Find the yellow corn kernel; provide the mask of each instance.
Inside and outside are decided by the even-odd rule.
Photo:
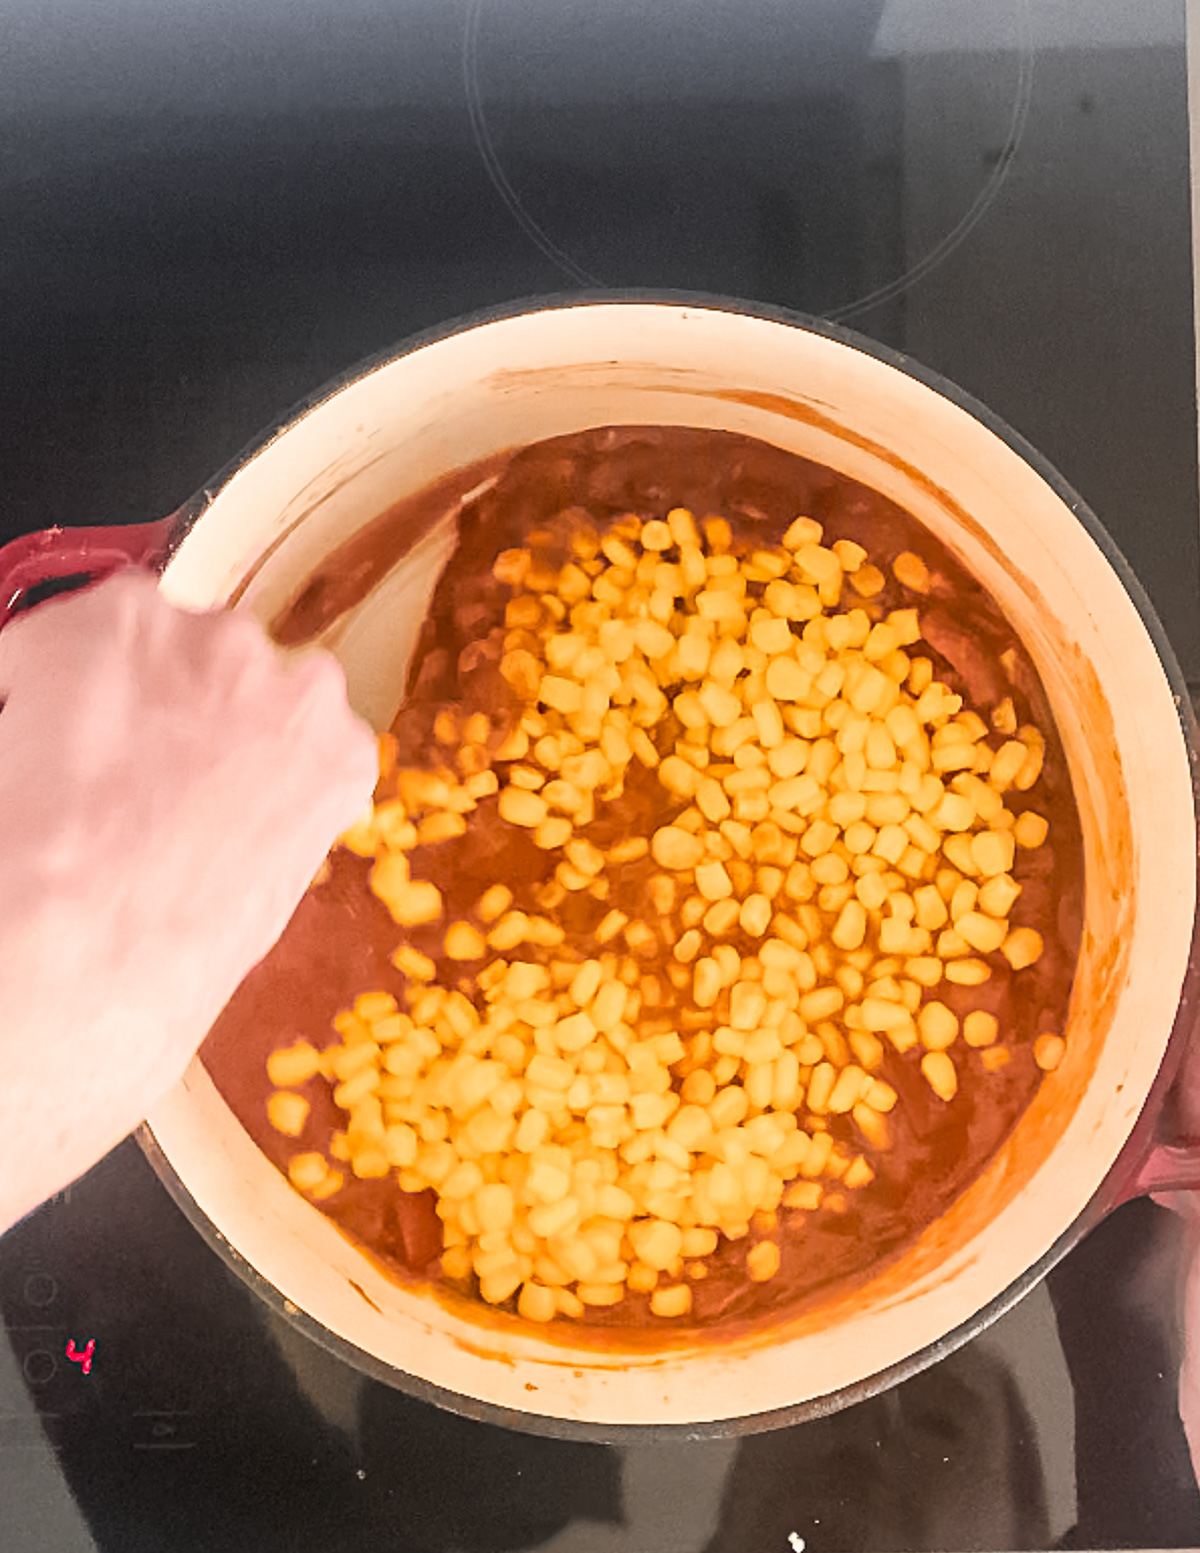
[[[296,1137],[302,1133],[310,1113],[310,1103],[304,1096],[284,1091],[276,1091],[267,1098],[267,1115],[271,1126],[285,1136]]]
[[[751,937],[758,938],[764,934],[771,922],[773,913],[771,904],[765,895],[756,893],[747,897],[740,907],[739,920],[742,930]]]
[[[511,905],[513,897],[510,889],[501,883],[488,888],[479,899],[475,908],[476,913],[483,922],[490,923],[502,916]]]
[[[1009,789],[1023,770],[1029,753],[1024,743],[1017,740],[1010,740],[1001,746],[994,756],[988,774],[989,785],[998,792],[1003,793]]]
[[[1043,942],[1040,934],[1034,929],[1027,927],[1018,927],[1009,932],[1001,946],[1002,952],[1014,970],[1021,970],[1033,964],[1040,958],[1043,948]]]
[[[320,1055],[312,1045],[305,1041],[297,1041],[291,1047],[274,1050],[267,1058],[267,1074],[272,1085],[278,1088],[297,1087],[309,1081],[320,1070]]]
[[[546,1323],[553,1319],[559,1309],[554,1290],[544,1285],[527,1281],[522,1284],[517,1304],[518,1314],[528,1320]]]
[[[945,968],[945,976],[947,980],[958,985],[971,986],[981,985],[991,977],[991,970],[986,962],[973,958],[963,958],[950,961]]]
[[[422,983],[432,981],[436,972],[436,966],[433,960],[410,945],[405,944],[400,946],[391,956],[391,963],[412,982]]]
[[[423,846],[432,845],[464,835],[466,828],[466,820],[462,814],[442,811],[431,814],[421,821],[417,834],[418,844]]]
[[[416,1162],[419,1149],[419,1141],[416,1133],[410,1125],[403,1123],[394,1123],[386,1129],[384,1136],[384,1150],[390,1166],[402,1169],[411,1168]]]
[[[839,1073],[827,1103],[828,1111],[834,1114],[843,1114],[851,1111],[864,1097],[871,1083],[869,1075],[862,1069],[854,1065],[848,1065]]]
[[[564,847],[570,840],[574,828],[570,819],[561,815],[548,815],[534,826],[533,838],[536,845],[543,850],[551,851]]]
[[[935,988],[943,977],[943,964],[937,956],[922,955],[908,958],[905,963],[905,971],[908,978],[927,989]]]
[[[980,875],[986,878],[1009,873],[1013,865],[1014,836],[1006,831],[989,830],[980,832],[972,837],[971,844],[972,856]]]
[[[650,1308],[653,1314],[662,1318],[678,1318],[690,1313],[692,1306],[692,1289],[686,1284],[654,1287],[650,1295]]]
[[[548,812],[548,801],[540,794],[518,786],[509,786],[501,791],[498,802],[499,816],[508,823],[524,828],[535,829],[546,819]]]
[[[682,1253],[682,1232],[677,1224],[661,1219],[636,1220],[628,1228],[628,1235],[635,1254],[640,1262],[659,1271],[667,1270]]]
[[[659,780],[668,791],[679,797],[690,799],[695,795],[702,779],[702,773],[692,764],[676,755],[670,755],[663,760],[658,769]]]
[[[824,1115],[827,1111],[837,1078],[837,1071],[831,1062],[819,1062],[810,1077],[806,1099],[807,1109],[815,1115]]]
[[[980,953],[990,953],[1001,949],[1009,936],[1007,921],[996,919],[971,909],[955,919],[955,930],[970,947]]]
[[[659,1272],[640,1263],[636,1263],[631,1266],[626,1278],[627,1286],[631,1291],[645,1293],[653,1291],[657,1284],[659,1276]]]
[[[463,920],[451,925],[447,930],[444,940],[444,951],[448,959],[459,961],[480,959],[486,954],[487,946],[483,937],[474,926]]]
[[[695,882],[697,891],[706,901],[715,902],[733,896],[734,888],[726,867],[719,861],[706,861],[697,864],[695,868]]]
[[[826,986],[807,993],[801,998],[798,1007],[798,1013],[805,1022],[811,1025],[837,1014],[844,1004],[844,996],[839,988]]]
[[[1018,724],[1012,698],[1006,696],[993,710],[991,717],[992,726],[999,733],[1006,735],[1012,735],[1016,733]]]
[[[1032,811],[1025,811],[1016,818],[1012,833],[1013,838],[1018,846],[1028,849],[1034,849],[1041,846],[1046,839],[1049,829],[1049,822],[1042,816]]]
[[[980,1048],[991,1046],[998,1037],[999,1024],[995,1015],[982,1010],[974,1010],[966,1015],[963,1021],[963,1036],[967,1045]]]
[[[746,1260],[747,1273],[754,1282],[766,1282],[778,1273],[781,1260],[779,1247],[774,1241],[761,1241],[748,1252]]]
[[[704,857],[704,844],[698,837],[675,825],[670,825],[658,828],[651,841],[651,853],[659,866],[674,871],[693,869]]]
[[[310,1189],[309,1194],[313,1201],[318,1202],[326,1200],[341,1190],[344,1184],[344,1174],[340,1171],[329,1169],[322,1180]]]
[[[876,996],[871,996],[864,999],[859,1008],[863,1028],[869,1031],[886,1032],[902,1029],[911,1023],[911,1015],[903,1003]]]
[[[374,1040],[369,1034],[365,1039],[358,1038],[356,1033],[347,1029],[344,1046],[329,1048],[323,1055],[322,1065],[327,1074],[344,1082],[377,1063],[380,1054]],[[339,1016],[335,1022],[344,1021],[344,1016]]]
[[[953,1098],[958,1088],[957,1071],[952,1060],[945,1051],[929,1051],[921,1058],[921,1071],[927,1082],[941,1100],[948,1102]]]
[[[626,914],[614,908],[606,914],[596,929],[596,940],[602,944],[609,942],[627,926],[629,919]]]
[[[1007,918],[1021,893],[1021,887],[1009,874],[999,874],[987,880],[978,893],[978,906],[990,916],[1000,919]]]
[[[433,883],[420,880],[411,880],[390,889],[388,894],[380,896],[393,918],[399,925],[407,927],[419,926],[436,921],[442,914],[443,907],[441,893]],[[376,894],[380,893],[372,879],[372,886]]]
[[[830,935],[833,943],[842,950],[851,951],[860,947],[866,935],[867,921],[866,911],[858,898],[847,901],[842,907],[840,913]]]
[[[800,1180],[788,1187],[783,1198],[783,1206],[803,1211],[814,1211],[820,1206],[823,1190],[819,1182],[812,1180]]]
[[[703,924],[708,933],[718,938],[730,932],[739,919],[740,907],[735,899],[726,899],[716,902],[710,906],[703,917]]]
[[[325,1180],[328,1167],[323,1155],[316,1152],[307,1152],[295,1156],[288,1162],[288,1175],[292,1185],[298,1190],[310,1192]]]
[[[1045,742],[1040,732],[1032,728],[1018,730],[1018,737],[1026,743],[1027,751],[1026,760],[1014,779],[1013,785],[1019,791],[1026,791],[1034,786],[1041,774],[1044,762]]]
[[[852,1118],[869,1145],[880,1151],[884,1151],[889,1147],[890,1139],[886,1118],[872,1105],[862,1101],[854,1106],[851,1113]]]
[[[915,592],[924,593],[928,592],[930,585],[930,578],[928,568],[921,557],[910,551],[905,551],[898,554],[892,564],[893,574],[902,585]]]
[[[942,1051],[953,1045],[958,1036],[959,1022],[953,1012],[941,1002],[931,1000],[921,1008],[917,1020],[921,1043],[929,1051]]]
[[[379,898],[384,899],[403,887],[410,877],[410,864],[408,858],[402,850],[385,850],[378,855],[369,877],[370,887]]]

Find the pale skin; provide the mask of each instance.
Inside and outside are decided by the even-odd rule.
[[[349,709],[341,668],[324,652],[284,657],[253,620],[226,612],[192,613],[167,604],[151,576],[131,570],[70,598],[54,600],[16,619],[0,636],[0,1226],[0,1233],[85,1171],[138,1124],[180,1078],[230,994],[276,941],[334,841],[368,806],[377,774],[376,740]]]

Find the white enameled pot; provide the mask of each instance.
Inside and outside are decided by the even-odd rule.
[[[993,594],[1023,638],[1047,688],[1069,763],[1087,847],[1085,926],[1062,1066],[1050,1076],[983,1177],[899,1259],[813,1309],[749,1336],[670,1342],[654,1350],[589,1345],[568,1325],[552,1334],[481,1308],[478,1318],[387,1277],[282,1178],[247,1136],[198,1062],[148,1122],[146,1150],[186,1210],[246,1278],[314,1335],[369,1371],[464,1411],[519,1427],[614,1438],[628,1426],[684,1426],[693,1433],[769,1427],[840,1406],[932,1361],[1006,1308],[1134,1182],[1163,1184],[1188,1176],[1188,1155],[1149,1151],[1171,1036],[1191,1032],[1197,856],[1190,725],[1177,668],[1144,596],[1084,505],[1025,443],[953,387],[873,344],[826,325],[707,301],[598,299],[537,304],[421,338],[320,395],[168,521],[137,533],[38,536],[0,554],[4,598],[52,573],[101,571],[130,556],[161,565],[165,593],[193,607],[229,603],[270,619],[327,554],[400,498],[492,453],[604,424],[672,424],[738,431],[823,463],[880,491],[924,522]],[[390,719],[426,597],[454,538],[451,514],[327,640],[344,662],[354,704],[381,727]]]

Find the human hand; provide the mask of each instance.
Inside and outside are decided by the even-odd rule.
[[[333,842],[367,807],[377,776],[376,742],[347,706],[342,670],[323,652],[284,659],[252,619],[226,612],[195,614],[168,604],[149,575],[129,570],[81,594],[47,602],[0,634],[0,1166],[0,1230],[86,1169],[138,1123],[180,1076],[232,991],[277,939]]]

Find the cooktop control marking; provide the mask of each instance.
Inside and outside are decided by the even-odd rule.
[[[66,1345],[65,1354],[68,1360],[79,1363],[83,1374],[88,1375],[91,1370],[96,1343],[94,1337],[88,1340],[85,1347],[82,1351],[77,1350],[74,1339],[69,1337]]]

